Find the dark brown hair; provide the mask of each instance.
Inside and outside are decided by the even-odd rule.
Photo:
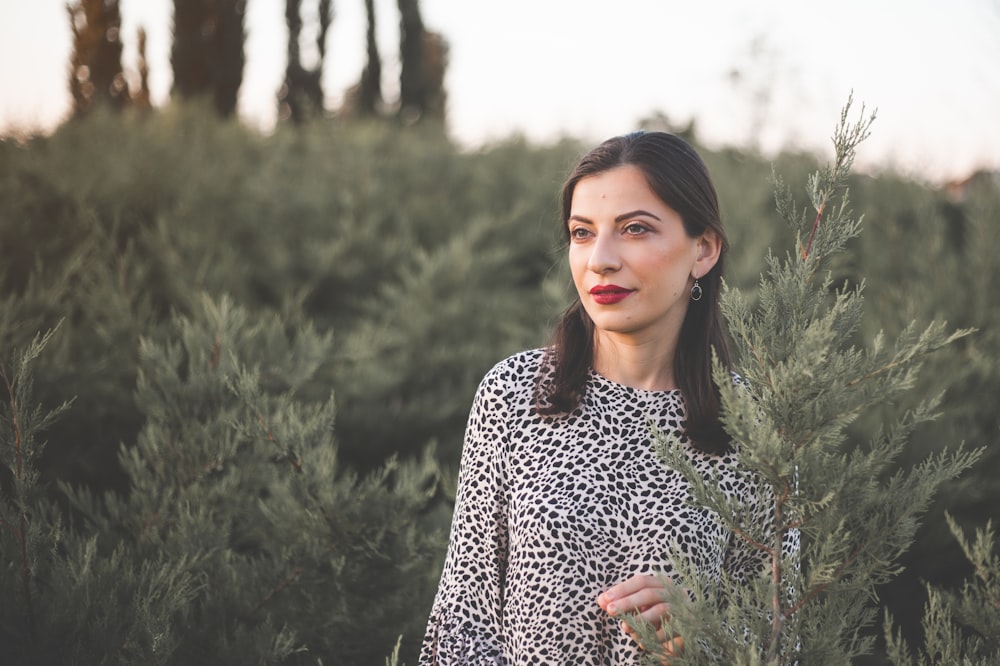
[[[575,186],[582,179],[626,164],[640,168],[655,195],[680,215],[687,234],[694,239],[709,230],[718,235],[722,248],[717,263],[699,282],[703,291],[702,299],[690,303],[681,329],[674,361],[674,376],[684,401],[686,414],[685,433],[700,450],[721,454],[730,448],[730,439],[719,422],[720,403],[718,390],[712,378],[712,349],[726,369],[732,368],[719,306],[724,260],[728,246],[720,215],[717,195],[706,165],[691,145],[670,133],[640,131],[606,140],[581,158],[564,184],[562,191],[562,223],[567,242],[569,237],[568,223]],[[593,361],[594,345],[594,324],[577,297],[557,325],[548,354],[549,373],[539,385],[536,401],[540,413],[550,415],[569,413],[579,406]]]

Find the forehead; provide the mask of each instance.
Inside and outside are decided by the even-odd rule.
[[[614,205],[635,207],[636,205],[665,207],[666,205],[651,188],[643,171],[636,166],[626,165],[581,178],[574,188],[572,199],[572,211],[576,213],[578,208],[604,207]]]

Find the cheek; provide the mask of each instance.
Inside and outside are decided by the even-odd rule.
[[[578,281],[586,271],[587,263],[586,257],[580,252],[575,252],[571,249],[568,254],[568,264],[574,282]]]
[[[667,280],[685,270],[685,258],[674,252],[661,251],[653,253],[647,253],[634,257],[631,264],[636,272],[641,274],[647,279],[658,280]]]
[[[690,274],[693,264],[687,255],[669,254],[654,260],[652,258],[648,261],[637,267],[637,272],[641,273],[644,281],[656,285],[667,297],[676,297],[685,292],[689,288]]]

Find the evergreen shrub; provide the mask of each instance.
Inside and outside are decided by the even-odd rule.
[[[42,138],[0,140],[0,351],[13,385],[3,401],[24,427],[35,408],[48,445],[35,430],[30,476],[19,476],[9,415],[3,441],[6,471],[0,471],[5,527],[0,529],[4,598],[1,655],[97,663],[257,663],[379,663],[401,641],[397,661],[413,664],[442,560],[462,432],[476,384],[490,366],[512,351],[543,344],[570,291],[557,222],[559,185],[584,146],[570,139],[543,146],[515,137],[473,151],[461,149],[434,128],[329,120],[259,134],[196,104],[174,104],[151,115],[93,113]],[[866,231],[829,257],[827,295],[838,302],[863,283],[868,306],[856,326],[838,328],[837,343],[870,349],[878,329],[897,340],[911,321],[943,320],[978,331],[931,355],[912,388],[843,425],[845,451],[877,439],[878,427],[917,407],[908,396],[942,394],[938,419],[913,431],[910,445],[883,466],[885,477],[920,464],[949,441],[980,448],[996,439],[1000,346],[995,284],[1000,265],[990,249],[1000,195],[987,181],[957,201],[928,186],[888,174],[868,174],[850,179],[855,204],[869,219]],[[1000,499],[994,446],[968,474],[944,485],[903,564],[908,572],[876,590],[909,644],[921,649],[918,610],[927,597],[922,580],[956,591],[973,571],[943,518],[946,507],[965,530],[981,528]],[[768,296],[759,257],[798,251],[773,210],[769,163],[753,153],[701,148],[715,178],[734,250],[727,280],[752,313]],[[780,155],[773,164],[799,192],[818,162],[808,155]],[[29,535],[22,553],[17,535],[22,514]],[[810,344],[818,359],[830,339],[818,336]],[[35,336],[58,327],[41,352]],[[23,367],[15,350],[30,351]]]
[[[331,351],[332,336],[315,331],[307,322],[256,316],[226,300],[204,298],[193,317],[176,316],[161,338],[141,340],[136,401],[146,421],[134,445],[120,449],[121,464],[130,483],[125,494],[94,492],[61,484],[72,511],[66,528],[41,490],[31,457],[38,448],[36,431],[53,419],[27,407],[29,376],[22,366],[12,380],[4,444],[14,484],[13,502],[4,504],[3,562],[9,574],[2,579],[11,603],[3,605],[2,648],[19,663],[245,664],[250,663],[372,663],[386,655],[401,631],[413,638],[421,629],[412,608],[426,600],[433,582],[427,573],[437,558],[442,535],[427,528],[423,519],[437,491],[438,468],[429,450],[416,462],[388,461],[375,473],[362,477],[338,464],[332,399],[321,402],[298,398]],[[29,361],[37,357],[41,344],[29,348]],[[359,614],[366,618],[363,633],[355,625]]]
[[[735,341],[741,381],[734,383],[721,366],[715,371],[723,401],[723,422],[736,443],[748,483],[760,485],[759,501],[772,508],[764,522],[721,491],[718,478],[703,478],[690,463],[683,446],[674,438],[663,436],[660,449],[669,464],[680,470],[693,488],[693,506],[712,509],[737,537],[748,543],[768,565],[759,580],[735,581],[723,573],[718,583],[679,559],[677,567],[682,574],[665,633],[682,636],[686,647],[670,664],[845,664],[874,653],[873,626],[875,588],[898,573],[898,560],[913,541],[920,519],[938,488],[973,465],[981,450],[939,449],[908,469],[895,466],[917,427],[933,418],[941,397],[936,393],[923,397],[911,409],[872,428],[867,443],[857,442],[847,428],[878,405],[890,404],[911,393],[926,356],[968,335],[969,331],[948,332],[943,323],[907,324],[890,343],[881,332],[863,347],[855,341],[863,320],[863,280],[834,282],[834,272],[846,269],[837,258],[861,231],[860,221],[852,215],[845,188],[858,144],[865,139],[874,116],[848,123],[849,102],[834,138],[836,160],[808,179],[809,206],[800,210],[791,190],[777,177],[775,191],[778,212],[793,231],[794,249],[783,256],[769,254],[754,305],[735,289],[725,293],[722,306]],[[647,630],[642,641],[651,647],[659,644],[653,632]],[[793,554],[785,547],[791,539],[799,545]]]

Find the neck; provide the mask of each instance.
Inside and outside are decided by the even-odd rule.
[[[647,390],[669,390],[677,388],[674,373],[674,358],[676,350],[677,336],[664,336],[647,340],[636,340],[629,337],[599,331],[595,333],[593,366],[595,371],[610,380],[629,387]]]

